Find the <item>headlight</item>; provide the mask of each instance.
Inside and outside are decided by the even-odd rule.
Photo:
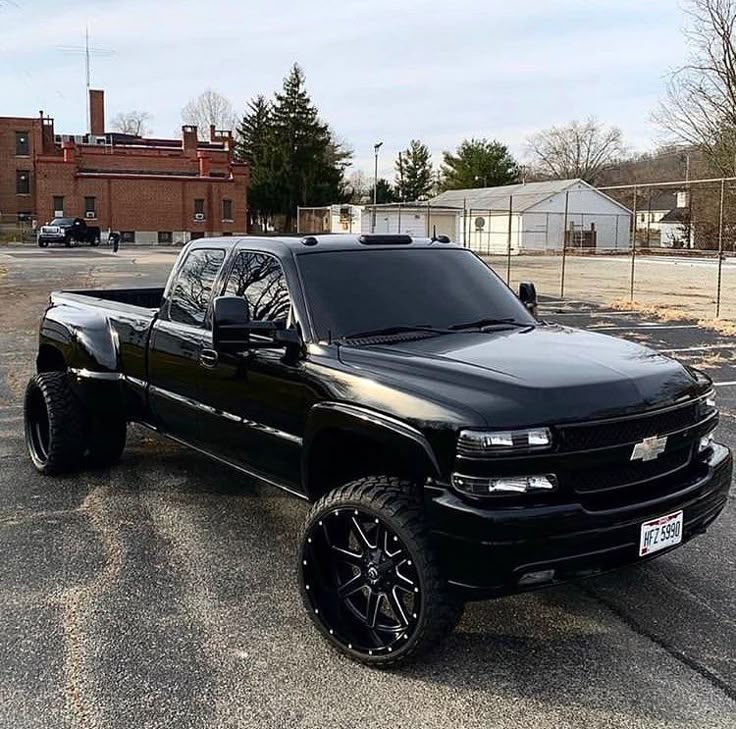
[[[469,456],[482,456],[513,451],[520,451],[541,450],[550,448],[552,444],[551,431],[547,428],[535,428],[522,430],[488,431],[462,430],[459,435],[457,446],[458,454]]]
[[[497,494],[518,494],[550,491],[557,488],[557,477],[553,474],[518,476],[469,476],[454,472],[451,477],[452,485],[457,489],[471,495],[478,496]]]

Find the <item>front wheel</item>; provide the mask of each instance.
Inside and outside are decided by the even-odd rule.
[[[454,628],[462,613],[463,603],[451,593],[439,570],[420,510],[412,495],[413,484],[393,477],[375,476],[354,481],[327,494],[314,505],[303,527],[300,542],[298,572],[300,589],[305,606],[318,629],[334,646],[356,660],[375,666],[393,666],[417,657],[443,640]]]

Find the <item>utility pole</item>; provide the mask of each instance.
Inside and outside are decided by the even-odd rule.
[[[380,148],[384,142],[380,141],[374,144],[374,178],[373,201],[373,208],[371,232],[375,232],[376,220],[377,190],[378,174],[378,157]]]

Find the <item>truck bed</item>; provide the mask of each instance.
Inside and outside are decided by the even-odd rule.
[[[65,290],[52,294],[52,301],[58,303],[61,298],[69,302],[77,302],[86,305],[97,305],[106,308],[117,308],[110,305],[115,303],[130,307],[149,310],[159,310],[162,301],[164,292],[164,287],[153,287],[149,288],[92,289],[74,290]]]

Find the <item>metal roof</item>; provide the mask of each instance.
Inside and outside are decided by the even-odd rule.
[[[522,183],[495,187],[452,190],[446,191],[433,198],[430,202],[432,206],[441,205],[463,208],[464,204],[468,208],[473,208],[497,210],[508,210],[509,204],[509,196],[512,196],[512,208],[514,212],[522,212],[534,206],[553,195],[563,192],[576,184],[581,184],[589,187],[585,182],[579,179],[567,179],[528,183]]]

